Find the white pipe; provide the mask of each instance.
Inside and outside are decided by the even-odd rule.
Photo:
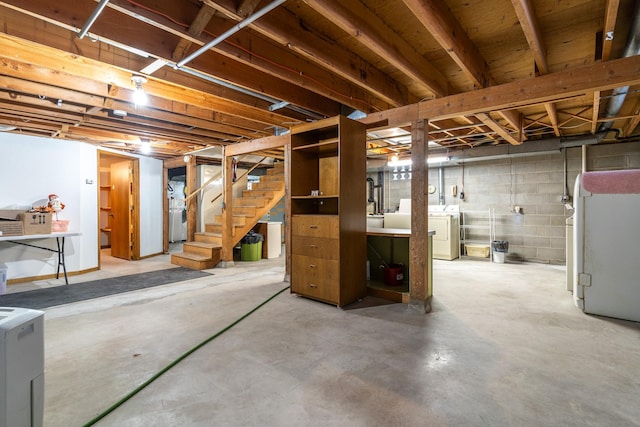
[[[101,1],[87,21],[80,32],[77,38],[82,39],[86,35],[89,30],[107,4],[109,0],[101,0]]]
[[[194,59],[226,39],[240,30],[274,9],[284,3],[287,0],[277,0],[243,20],[219,36],[176,64],[178,69]]]

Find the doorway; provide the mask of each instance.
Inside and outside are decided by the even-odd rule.
[[[136,158],[98,151],[99,179],[99,258],[106,255],[126,260],[140,260],[139,245],[139,162]]]

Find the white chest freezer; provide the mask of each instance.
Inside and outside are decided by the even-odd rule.
[[[640,226],[639,222],[640,202],[640,170],[623,170],[619,171],[589,172],[577,176],[574,192],[575,211],[573,229],[574,248],[573,261],[573,296],[576,305],[587,313],[640,322]]]
[[[41,311],[22,308],[0,307],[0,427],[27,427],[42,426],[43,422],[44,394],[44,313]]]

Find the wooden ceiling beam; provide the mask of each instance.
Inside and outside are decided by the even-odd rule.
[[[489,67],[477,48],[453,14],[445,2],[440,0],[401,0],[405,4],[454,61],[473,83],[476,87],[481,88],[487,87],[495,83],[491,77]]]
[[[195,19],[191,24],[189,28],[188,33],[194,37],[199,37],[215,13],[214,9],[204,3],[198,13]],[[186,56],[189,49],[193,43],[192,41],[185,38],[181,38],[173,52],[172,59],[176,62],[178,62]]]
[[[522,144],[522,140],[514,137],[507,131],[498,123],[486,113],[476,113],[475,116],[479,118],[485,125],[495,132],[502,138],[510,144],[514,145],[518,145]]]
[[[529,0],[512,0],[513,6],[530,49],[537,67],[539,74],[547,74],[549,70],[547,58],[547,54],[543,39],[535,13],[534,9]],[[558,124],[558,118],[556,106],[551,103],[546,103],[545,106],[550,122],[556,136],[560,137],[560,130]]]
[[[615,36],[616,36],[615,30],[620,0],[607,0],[605,7],[605,14],[603,26],[602,43],[602,60],[607,62],[610,58]],[[626,34],[621,34],[621,37],[626,37]]]
[[[35,41],[63,51],[74,52],[104,62],[113,63],[112,59],[103,57],[106,50],[112,51],[116,50],[108,44],[112,41],[152,55],[153,61],[158,57],[170,63],[172,53],[166,46],[176,46],[180,39],[184,38],[199,46],[212,39],[209,35],[196,38],[187,33],[188,25],[184,27],[156,14],[134,7],[128,2],[111,0],[96,23],[92,27],[92,31],[100,35],[98,43],[107,43],[102,49],[96,50],[95,45],[88,37],[82,40],[72,37],[73,43],[69,43],[69,38],[53,37],[45,39],[34,36]],[[237,57],[238,51],[226,52],[224,43],[216,49],[208,51],[204,57],[211,59],[207,62],[207,68],[197,70],[205,76],[212,76],[220,80],[233,83],[238,86],[277,100],[286,100],[305,109],[329,116],[338,114],[340,110],[340,103],[308,89],[314,85],[308,82],[306,87],[300,87],[293,79],[287,80],[290,74],[283,77],[274,77],[273,73],[266,73],[245,60],[249,56],[245,51],[241,57]],[[54,9],[47,5],[36,3],[28,5],[31,10],[26,10],[24,4],[19,0],[6,0],[12,9],[45,21],[72,32],[75,28],[65,23],[74,21],[79,13],[76,8],[82,7],[85,3],[69,7],[69,3],[63,2]],[[224,97],[246,103],[247,95],[203,80],[201,90],[212,93],[224,89]],[[188,85],[192,87],[193,76],[185,72],[165,72],[166,66],[160,74],[163,79],[178,84],[184,84],[189,81]],[[128,58],[119,65],[138,73],[152,61],[136,69],[131,67],[137,63]],[[280,80],[277,84],[266,85],[260,84],[266,80],[275,82],[276,78]],[[290,52],[283,47],[279,54],[291,56]],[[317,72],[316,68],[305,68],[300,65],[301,71],[305,72],[313,70]],[[331,82],[335,84],[334,76],[327,75]],[[336,92],[345,93],[346,89],[340,88]],[[159,19],[166,21],[158,24]],[[223,22],[226,28],[230,24]],[[135,57],[139,62],[142,57]]]
[[[237,11],[238,15],[244,18],[246,18],[252,14],[260,0],[242,0],[240,4],[237,9]]]
[[[0,33],[0,57],[7,59],[18,58],[28,64],[38,66],[42,71],[42,81],[55,81],[59,84],[62,74],[94,80],[103,84],[106,89],[109,84],[124,88],[132,88],[131,72],[88,59],[53,49]],[[281,126],[290,121],[290,117],[256,108],[181,86],[153,79],[149,79],[144,87],[147,94],[170,101],[176,101],[201,107],[223,111],[228,114],[247,118],[262,123]],[[1,72],[6,73],[12,72],[4,65]],[[74,86],[70,80],[69,85]]]
[[[308,5],[340,27],[344,31],[408,76],[438,97],[446,96],[448,92],[448,83],[444,75],[429,62],[376,15],[361,2],[337,2],[329,0],[304,0]]]
[[[416,97],[410,95],[405,87],[401,87],[397,82],[352,52],[326,40],[310,29],[313,23],[303,22],[286,9],[281,7],[251,24],[251,28],[265,36],[296,52],[307,59],[356,85],[385,102],[391,107],[395,107],[418,101]],[[204,0],[204,2],[232,19],[241,20],[242,16],[234,12],[226,5],[219,1]]]
[[[591,94],[595,91],[603,91],[622,86],[640,85],[640,56],[633,56],[601,63],[597,63],[532,78],[481,89],[471,92],[458,94],[393,109],[383,112],[371,114],[359,121],[368,125],[369,129],[405,126],[418,118],[435,120],[506,109],[510,109],[542,104]]]
[[[547,74],[549,71],[546,49],[542,38],[535,12],[529,0],[510,0],[513,6],[524,34],[532,53],[538,69],[541,74]]]
[[[468,77],[476,87],[482,88],[497,84],[492,76],[488,65],[477,47],[469,37],[464,29],[457,20],[445,2],[437,0],[402,0],[409,9],[436,40],[440,45]],[[503,118],[514,128],[518,130],[519,120],[519,114],[515,111],[499,112]],[[492,120],[486,124],[492,127],[501,126],[497,121]],[[502,128],[499,133],[505,135],[510,135],[508,129]]]
[[[264,39],[252,36],[249,29],[239,32],[214,47],[189,64],[199,64],[198,70],[237,84],[255,91],[328,116],[339,115],[339,102],[365,111],[371,111],[369,105],[376,105],[378,109],[386,109],[390,105],[381,103],[365,90],[335,76],[325,69],[320,69],[285,46],[268,42]],[[207,27],[203,29],[201,36],[196,37],[186,32],[185,26],[170,20],[153,11],[135,7],[123,0],[114,0],[107,5],[128,16],[139,20],[161,31],[154,37],[148,36],[150,40],[157,39],[161,40],[164,32],[186,39],[199,46],[209,42],[232,26],[227,20],[211,17]],[[248,70],[234,73],[223,73],[220,69],[234,66],[229,62],[237,62],[262,73],[267,75],[248,78],[252,73]],[[110,34],[109,31],[116,31],[106,23],[93,25],[102,34],[118,37],[118,34]],[[282,80],[279,85],[271,84],[266,86],[261,83],[270,76]],[[162,5],[166,7],[184,8],[184,4],[170,3]],[[144,49],[150,52],[157,52],[158,48],[147,45]],[[284,86],[288,86],[278,91],[273,90]],[[203,6],[211,7],[208,2]]]

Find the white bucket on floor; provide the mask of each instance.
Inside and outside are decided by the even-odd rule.
[[[0,267],[0,295],[4,295],[6,292],[7,279],[8,269],[5,267]]]
[[[504,263],[505,261],[505,252],[503,252],[493,251],[493,261],[496,263]]]

